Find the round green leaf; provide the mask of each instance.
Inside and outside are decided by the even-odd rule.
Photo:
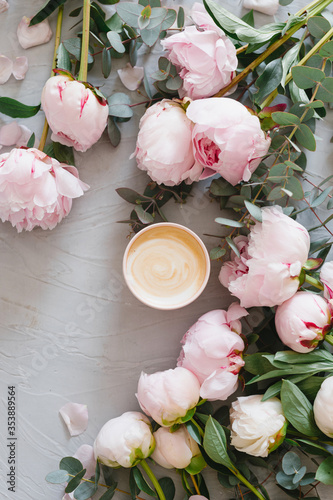
[[[307,27],[311,35],[315,37],[316,38],[321,38],[330,30],[331,26],[328,20],[321,16],[314,16],[309,19],[307,23]]]
[[[300,89],[304,89],[313,88],[317,83],[322,81],[325,77],[325,73],[320,69],[306,66],[296,66],[292,68],[292,76],[295,83]]]
[[[54,484],[61,484],[67,482],[70,478],[68,474],[65,470],[58,470],[48,474],[45,479],[46,479],[47,482]]]
[[[83,470],[83,466],[81,462],[77,459],[73,457],[64,457],[60,462],[59,467],[61,470],[65,470],[66,471],[70,474],[75,475]]]
[[[333,456],[326,458],[320,465],[317,470],[315,478],[316,480],[321,482],[327,485],[333,485]]]
[[[301,461],[299,457],[296,453],[292,452],[289,452],[284,455],[282,462],[282,468],[284,473],[288,475],[294,475],[301,467]]]

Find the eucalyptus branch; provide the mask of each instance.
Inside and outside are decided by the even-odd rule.
[[[78,80],[81,81],[86,82],[87,80],[88,65],[89,45],[90,21],[90,0],[83,0],[83,21],[82,34],[81,51],[80,64],[80,68],[78,76]]]
[[[117,488],[115,488],[115,490],[130,496],[132,494],[124,490]],[[91,480],[87,479],[83,477],[84,478],[81,478],[82,481],[90,483],[95,484],[95,482]],[[98,483],[98,487],[99,486],[109,489],[111,487],[107,485],[102,483]],[[136,495],[136,499],[139,500],[146,500],[141,497],[137,496]],[[75,475],[68,473],[68,476],[74,478],[75,476]]]

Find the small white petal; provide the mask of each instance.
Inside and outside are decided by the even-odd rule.
[[[12,73],[13,68],[13,64],[12,60],[3,55],[0,55],[0,84],[3,84],[7,82],[10,77]]]
[[[23,125],[20,125],[21,133],[21,135],[16,144],[17,147],[26,147],[29,140],[32,134],[32,131],[27,127]],[[35,147],[36,142],[37,142],[35,138],[35,142],[33,146],[31,147]]]
[[[276,14],[277,11],[279,6],[279,1],[277,0],[244,0],[243,6],[248,9],[253,9],[268,15],[272,15]]]
[[[0,0],[0,13],[4,12],[8,10],[9,6],[8,2],[5,0]]]
[[[129,62],[125,67],[117,71],[120,79],[126,88],[132,91],[138,89],[144,77],[144,71],[143,67],[134,66],[133,68]]]
[[[29,27],[30,18],[24,16],[20,22],[17,29],[17,34],[20,45],[25,49],[46,43],[50,40],[52,36],[52,32],[49,23],[47,19],[36,25]]]
[[[20,139],[22,135],[22,131],[19,124],[15,121],[12,122],[1,127],[0,132],[0,144],[3,146],[12,146],[17,144]]]
[[[88,410],[86,405],[75,403],[70,402],[63,406],[59,411],[60,414],[68,428],[69,432],[72,436],[76,436],[82,433],[87,429],[88,423]]]
[[[23,56],[19,56],[21,57],[16,57],[13,64],[13,73],[14,77],[18,80],[23,80],[28,70],[28,61],[27,57]]]
[[[74,455],[74,458],[76,458],[81,462],[83,466],[86,470],[85,478],[89,478],[94,475],[96,466],[96,461],[94,455],[94,450],[92,446],[85,444],[81,446],[80,446]]]

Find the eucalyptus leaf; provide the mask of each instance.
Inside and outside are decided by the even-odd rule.
[[[134,209],[140,221],[144,224],[149,224],[154,222],[154,217],[141,206],[143,205],[139,205],[134,208]]]
[[[99,487],[95,484],[87,482],[82,482],[75,490],[74,494],[74,498],[77,500],[87,500],[91,498],[96,492],[98,488]]]
[[[293,176],[292,176],[290,177],[289,177],[285,185],[286,190],[291,192],[292,194],[292,198],[296,200],[301,200],[304,198],[304,194],[302,185],[300,181],[297,177]]]
[[[111,31],[113,31],[119,33],[122,31],[123,26],[123,22],[117,12],[116,12],[108,19],[105,22]]]
[[[134,28],[139,28],[138,21],[139,18],[143,9],[141,5],[129,2],[122,2],[117,5],[116,10],[118,14],[123,21],[130,26]]]
[[[315,151],[316,149],[316,141],[314,136],[311,130],[308,125],[302,123],[298,128],[295,133],[295,136],[300,145],[311,151]],[[297,198],[300,199],[302,198]]]
[[[241,228],[239,227],[244,227],[245,225],[244,223],[236,220],[228,219],[219,217],[215,219],[215,223],[216,222],[219,224],[229,227],[236,227]]]
[[[37,114],[40,109],[41,105],[33,106],[29,106],[25,105],[14,99],[6,97],[0,97],[0,113],[4,114],[13,118],[26,118],[31,117]]]
[[[177,16],[177,12],[173,9],[167,9],[167,14],[161,25],[161,30],[163,31],[168,29],[173,25],[176,20]]]
[[[86,472],[86,469],[83,469],[83,470],[75,475],[68,483],[65,489],[65,493],[70,493],[74,491],[79,485]]]
[[[109,112],[110,115],[122,118],[131,118],[133,115],[133,111],[131,107],[130,108],[131,101],[128,95],[123,93],[114,93],[108,98]]]
[[[327,42],[320,48],[319,53],[322,57],[327,58],[331,58],[333,55],[333,41],[328,41],[330,42]]]
[[[154,45],[158,39],[161,32],[161,30],[160,26],[159,26],[152,29],[142,29],[140,33],[143,42],[150,47]]]
[[[281,393],[281,400],[284,414],[289,422],[295,427],[295,429],[307,436],[319,436],[321,433],[315,424],[312,406],[310,402],[298,387],[288,380],[284,380],[282,384]]]
[[[104,48],[102,52],[102,71],[104,78],[108,78],[111,72],[112,64],[111,54],[110,51],[105,48]]]
[[[307,66],[296,66],[291,69],[293,79],[296,85],[301,89],[307,89],[312,88],[319,82],[325,79],[325,75],[324,71],[320,70],[320,69]]]
[[[236,256],[238,256],[239,258],[240,254],[238,248],[234,242],[230,237],[225,237],[226,241],[231,249],[235,252]]]
[[[69,54],[65,47],[63,43],[60,43],[60,44],[57,50],[57,68],[65,70],[70,72],[72,68],[72,65]]]
[[[110,30],[107,34],[107,37],[112,47],[119,53],[124,53],[125,51],[125,47],[120,36],[117,32],[111,31]]]
[[[307,27],[311,35],[315,37],[316,38],[321,38],[330,30],[331,26],[329,21],[323,17],[321,16],[314,16],[309,18],[307,22]]]
[[[316,98],[323,101],[323,102],[332,103],[333,101],[333,77],[327,77],[320,83],[316,96]]]
[[[140,194],[137,192],[129,188],[117,188],[116,190],[117,194],[123,198],[126,201],[134,205],[139,204],[143,202],[150,202],[151,198]]]
[[[77,37],[74,37],[63,41],[63,44],[66,50],[78,61],[80,61],[81,55],[81,39]],[[89,50],[88,59],[88,64],[92,63],[94,60]]]
[[[256,81],[255,84],[258,90],[254,95],[254,99],[255,103],[260,104],[263,99],[280,85],[282,79],[283,73],[282,60],[279,58],[268,63],[266,67],[263,72]]]
[[[298,116],[291,113],[285,112],[273,112],[272,115],[272,119],[278,124],[284,126],[297,126],[301,124],[300,120]]]
[[[67,482],[70,478],[70,477],[67,472],[68,471],[62,470],[58,470],[48,474],[45,479],[46,479],[47,482],[54,484],[61,484]]]
[[[59,467],[61,470],[65,470],[66,471],[70,474],[75,475],[82,471],[83,467],[82,463],[77,459],[73,457],[64,457],[60,462]]]
[[[327,197],[331,192],[333,188],[331,185],[330,187],[326,188],[318,197],[313,200],[311,204],[312,208],[314,208],[320,205],[325,201]]]
[[[112,146],[116,147],[119,145],[121,138],[121,134],[117,124],[112,116],[108,116],[108,126],[107,131],[108,129],[108,135]]]
[[[119,0],[98,0],[98,2],[104,5],[113,5],[119,2]]]
[[[184,26],[185,18],[184,8],[180,6],[178,10],[177,21],[177,26],[178,28],[182,28]]]
[[[294,475],[302,466],[301,461],[299,457],[296,453],[290,451],[285,454],[282,460],[282,468],[284,473],[288,475]]]
[[[219,246],[220,247],[216,247],[210,250],[209,255],[210,253],[210,258],[211,260],[215,260],[219,259],[225,255],[226,253],[226,249]]]
[[[29,26],[32,26],[38,24],[43,21],[48,17],[58,8],[62,5],[66,3],[67,0],[50,0],[46,2],[46,3],[31,20]]]
[[[291,47],[288,51],[282,58],[282,71],[281,84],[284,89],[285,87],[285,83],[286,77],[290,70],[292,66],[294,66],[298,61],[299,57],[299,52],[301,47],[301,43],[299,42]]]
[[[262,213],[260,207],[256,205],[250,201],[246,199],[244,203],[246,208],[250,214],[256,221],[261,222],[262,222]]]

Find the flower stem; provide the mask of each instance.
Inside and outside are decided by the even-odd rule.
[[[246,485],[249,489],[255,495],[261,500],[265,500],[265,498],[249,481],[236,469],[234,470],[230,469],[236,477]]]
[[[53,71],[56,67],[57,51],[60,43],[62,27],[64,5],[60,5],[58,9],[57,21],[55,37],[54,51],[52,67],[51,73],[51,77],[54,75]],[[47,121],[45,117],[44,125],[39,146],[39,150],[43,151],[46,142],[49,126]]]
[[[90,19],[90,0],[83,0],[83,23],[82,34],[81,51],[80,64],[80,68],[78,76],[78,80],[81,81],[86,82],[87,80],[88,64],[89,44]]]
[[[194,486],[195,490],[198,495],[201,495],[198,485],[194,476],[195,475],[190,475],[191,477],[192,482]]]
[[[327,334],[324,338],[325,341],[329,343],[328,344],[332,345],[333,347],[333,335],[329,334]]]
[[[319,290],[323,290],[324,288],[322,284],[318,280],[313,277],[309,275],[305,274],[305,282],[312,285],[313,286],[319,289]]]
[[[151,481],[158,495],[160,500],[166,500],[165,496],[161,487],[157,479],[145,460],[141,460],[140,464],[147,475]]]
[[[200,426],[194,419],[193,416],[190,420],[193,424],[194,425],[195,425],[199,432],[202,438],[204,436],[204,432],[203,430]]]

